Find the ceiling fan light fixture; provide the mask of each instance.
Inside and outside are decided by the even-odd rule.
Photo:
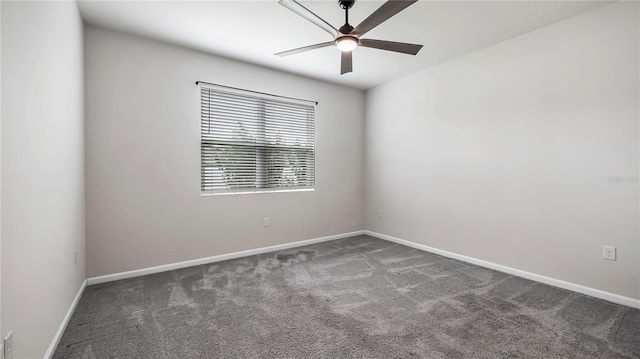
[[[342,36],[335,40],[335,43],[338,49],[343,52],[349,52],[353,50],[358,46],[359,42],[357,38],[353,36]]]

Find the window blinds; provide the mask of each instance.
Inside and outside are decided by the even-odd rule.
[[[211,87],[201,85],[201,193],[236,192],[245,192],[313,188],[315,183],[315,154],[314,150],[315,128],[315,108],[312,104],[279,99],[248,92]]]

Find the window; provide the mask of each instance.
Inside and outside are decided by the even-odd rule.
[[[313,189],[315,182],[315,103],[260,94],[242,90],[206,85],[201,82],[201,194]]]

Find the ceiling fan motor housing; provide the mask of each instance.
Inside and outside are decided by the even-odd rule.
[[[339,28],[339,32],[344,35],[350,34],[354,27],[350,25],[348,23]]]

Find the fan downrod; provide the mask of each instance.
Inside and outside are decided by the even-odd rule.
[[[350,8],[354,5],[355,1],[356,0],[339,0],[339,6],[343,9],[345,10],[345,24],[337,30],[342,34],[345,35],[349,35],[354,28],[349,24],[348,17],[348,12]]]

